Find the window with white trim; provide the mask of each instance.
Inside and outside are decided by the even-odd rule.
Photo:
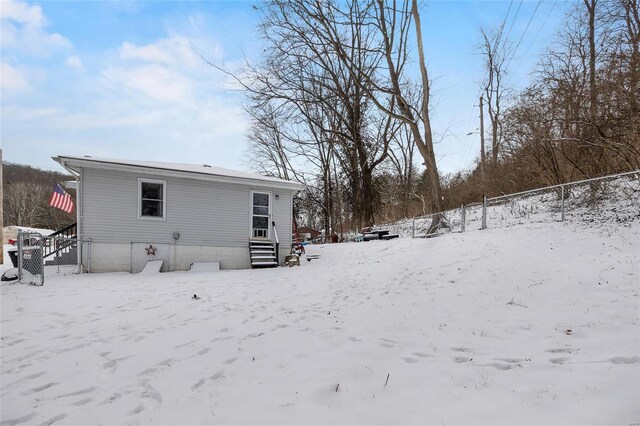
[[[143,219],[165,219],[166,207],[166,182],[161,180],[142,179],[138,179],[138,190],[139,199],[138,218]]]

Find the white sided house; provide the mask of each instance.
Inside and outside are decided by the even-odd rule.
[[[275,266],[282,264],[291,247],[292,230],[293,196],[305,187],[298,183],[205,165],[107,159],[92,157],[59,156],[52,158],[77,178],[76,210],[77,214],[77,231],[82,269],[89,272],[141,271],[149,260],[163,260],[162,271],[188,270],[193,263],[219,262],[221,269],[233,269]]]

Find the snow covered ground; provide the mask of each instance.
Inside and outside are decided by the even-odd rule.
[[[308,247],[308,253],[322,254],[321,258],[294,268],[197,273],[179,272],[155,275],[103,274],[50,278],[43,286],[1,285],[1,425],[36,424],[410,424],[636,424],[640,419],[640,222],[589,227],[560,223],[534,224],[447,235],[432,239],[404,239]]]

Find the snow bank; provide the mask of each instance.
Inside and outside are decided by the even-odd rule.
[[[626,424],[640,420],[639,250],[640,224],[634,221],[623,226],[587,229],[568,224],[538,224],[450,235],[435,239],[408,239],[307,247],[309,253],[323,256],[300,267],[193,274],[176,272],[149,276],[122,274],[82,275],[49,279],[44,287],[1,285],[2,355],[2,424],[31,424],[371,424]]]

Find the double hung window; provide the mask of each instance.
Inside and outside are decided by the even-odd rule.
[[[142,179],[138,179],[138,190],[139,200],[138,219],[149,219],[164,220],[166,217],[166,182],[160,180]]]

